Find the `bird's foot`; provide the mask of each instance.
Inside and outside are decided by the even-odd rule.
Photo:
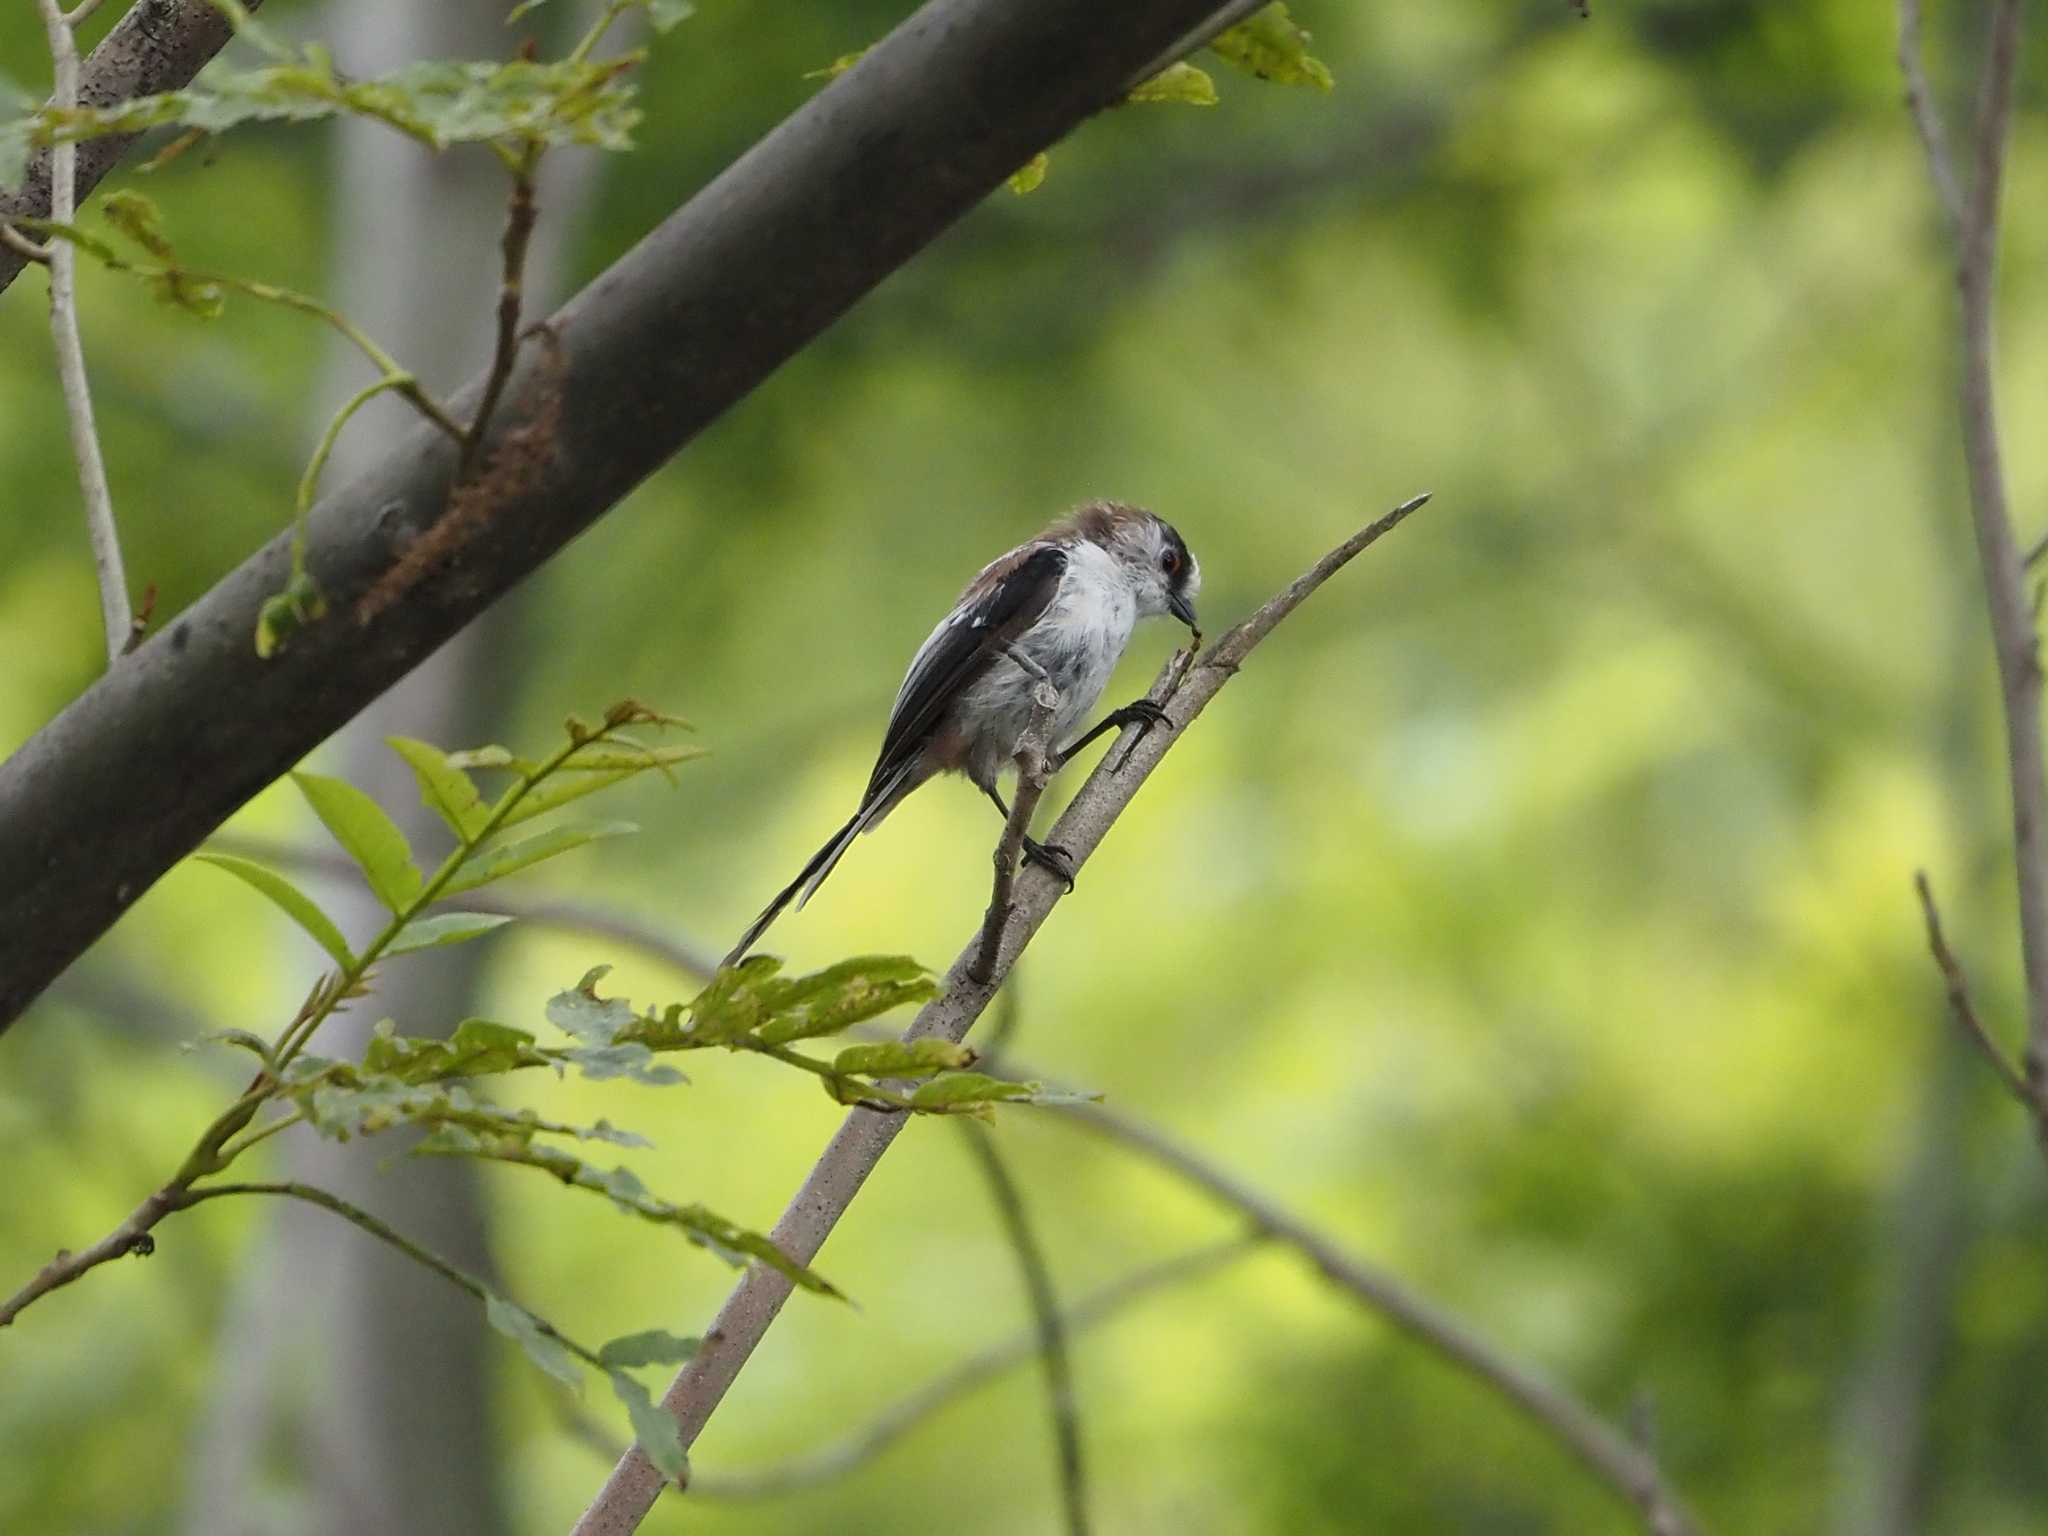
[[[1027,862],[1040,865],[1062,881],[1068,893],[1075,889],[1076,864],[1071,853],[1061,845],[1040,843],[1027,836],[1022,841],[1023,854]]]

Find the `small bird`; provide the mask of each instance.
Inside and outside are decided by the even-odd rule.
[[[1126,725],[1167,723],[1161,706],[1142,698],[1112,712],[1075,740],[1065,740],[1101,696],[1140,618],[1172,614],[1200,638],[1193,603],[1201,584],[1200,568],[1178,531],[1150,511],[1111,500],[1084,506],[983,568],[915,654],[894,704],[875,766],[857,811],[758,916],[721,964],[736,965],[794,898],[800,907],[829,875],[856,836],[874,827],[913,790],[942,772],[960,772],[989,797],[1006,820],[1010,812],[997,788],[998,777],[1013,760],[1031,715],[1033,688],[1048,681],[1060,696],[1050,735],[1050,767],[1056,769],[1105,731]],[[1073,886],[1073,866],[1066,850],[1025,838],[1024,852]]]

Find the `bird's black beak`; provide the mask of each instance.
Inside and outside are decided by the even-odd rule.
[[[1167,602],[1170,612],[1193,632],[1199,635],[1199,630],[1195,609],[1185,596],[1178,593],[1168,593]]]

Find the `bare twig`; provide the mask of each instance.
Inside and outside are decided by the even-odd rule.
[[[1992,1037],[1974,1007],[1965,970],[1948,943],[1928,877],[1923,870],[1915,873],[1915,887],[1922,909],[1929,948],[1944,979],[1949,1007],[1957,1025],[1993,1068],[2005,1087],[2043,1123],[2044,1131],[2048,1131],[2048,1104]]]
[[[1013,909],[1012,892],[1022,846],[1047,781],[1047,732],[1060,700],[1050,684],[1041,680],[1032,690],[1030,716],[1016,755],[1018,774],[1014,797],[993,856],[994,870],[991,900],[984,917],[979,944],[969,974],[985,984],[993,978],[1007,922]]]
[[[1067,1343],[1067,1328],[1046,1256],[1034,1230],[1019,1189],[987,1126],[963,1124],[962,1131],[985,1177],[1023,1277],[1034,1318],[1034,1326],[1046,1378],[1047,1394],[1060,1470],[1063,1512],[1069,1536],[1085,1536],[1089,1528],[1086,1485],[1078,1407]]]
[[[1975,126],[1971,184],[1960,199],[1937,108],[1928,95],[1919,55],[1919,18],[1916,0],[1900,0],[1899,55],[1938,197],[1953,216],[1963,353],[1960,405],[1973,520],[2001,688],[2008,763],[2028,1025],[2022,1070],[2034,1104],[2048,1091],[2048,767],[2042,745],[2043,676],[2024,563],[2010,517],[1996,413],[1993,316],[2002,185],[2020,43],[2021,0],[1994,0]]]
[[[1952,233],[1959,227],[1963,216],[1963,201],[1938,103],[1934,100],[1924,68],[1921,41],[1921,0],[1899,0],[1897,61],[1906,86],[1905,101],[1925,151],[1935,191]]]
[[[512,187],[501,245],[502,267],[494,351],[475,413],[463,437],[457,480],[468,480],[477,467],[487,433],[513,369],[519,345],[526,257],[537,216],[534,184],[540,150],[530,147],[511,165]]]
[[[109,666],[117,662],[127,649],[133,619],[112,502],[96,427],[77,314],[75,278],[77,250],[69,241],[52,238],[44,248],[49,275],[51,329],[99,589]],[[55,0],[37,0],[55,68],[53,104],[67,111],[78,104],[80,61],[72,24]],[[51,218],[67,226],[74,220],[78,145],[60,141],[52,155]]]
[[[1217,37],[1264,7],[1269,0],[1226,0],[1214,13],[1129,78],[1120,94],[1124,94],[1214,41]]]
[[[1417,497],[1362,531],[1217,643],[1164,704],[1173,729],[1148,732],[1121,774],[1098,765],[1053,829],[1053,840],[1068,851],[1076,868],[1083,864],[1172,745],[1233,675],[1244,655],[1326,578],[1425,501]],[[778,1271],[757,1266],[731,1292],[697,1354],[673,1382],[663,1402],[677,1417],[686,1450],[694,1441],[790,1294],[790,1282]],[[908,1117],[851,1111],[772,1231],[772,1241],[799,1264],[814,1256]],[[1007,970],[1057,904],[1063,885],[1048,872],[1033,865],[1018,874],[1014,919],[1007,926],[993,975],[983,982],[970,973],[979,952],[979,937],[956,958],[941,996],[921,1010],[905,1037],[961,1040],[987,1007]],[[622,1458],[575,1528],[579,1536],[616,1536],[635,1530],[660,1493],[662,1478],[637,1449]]]
[[[688,1493],[692,1499],[738,1500],[770,1497],[811,1487],[847,1475],[881,1454],[919,1424],[998,1375],[1040,1354],[1041,1333],[1036,1326],[1024,1329],[964,1359],[932,1381],[903,1398],[841,1440],[809,1454],[757,1470],[718,1474],[693,1471]],[[1067,1333],[1078,1334],[1121,1314],[1160,1291],[1198,1279],[1259,1250],[1264,1238],[1258,1233],[1222,1240],[1146,1267],[1088,1294],[1062,1315]]]
[[[73,1281],[99,1265],[136,1252],[146,1256],[155,1249],[151,1229],[176,1207],[176,1192],[167,1186],[153,1193],[107,1236],[83,1251],[61,1251],[19,1290],[0,1305],[0,1328],[11,1324],[22,1310],[37,1299]]]
[[[1450,1313],[1410,1291],[1391,1276],[1343,1252],[1324,1235],[1212,1163],[1141,1122],[1100,1104],[1083,1103],[1060,1107],[1055,1113],[1150,1159],[1252,1219],[1259,1231],[1305,1254],[1328,1280],[1349,1292],[1405,1332],[1515,1403],[1594,1473],[1635,1505],[1650,1536],[1697,1536],[1698,1527],[1664,1477],[1654,1457],[1564,1389],[1514,1361]],[[990,1069],[1015,1070],[1015,1063]]]

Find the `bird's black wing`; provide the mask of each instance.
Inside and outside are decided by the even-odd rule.
[[[897,697],[868,790],[870,798],[922,749],[931,731],[944,712],[1000,655],[1003,647],[1031,628],[1050,606],[1066,566],[1065,551],[1052,543],[1030,544],[990,565],[970,584],[955,607],[916,654]]]

